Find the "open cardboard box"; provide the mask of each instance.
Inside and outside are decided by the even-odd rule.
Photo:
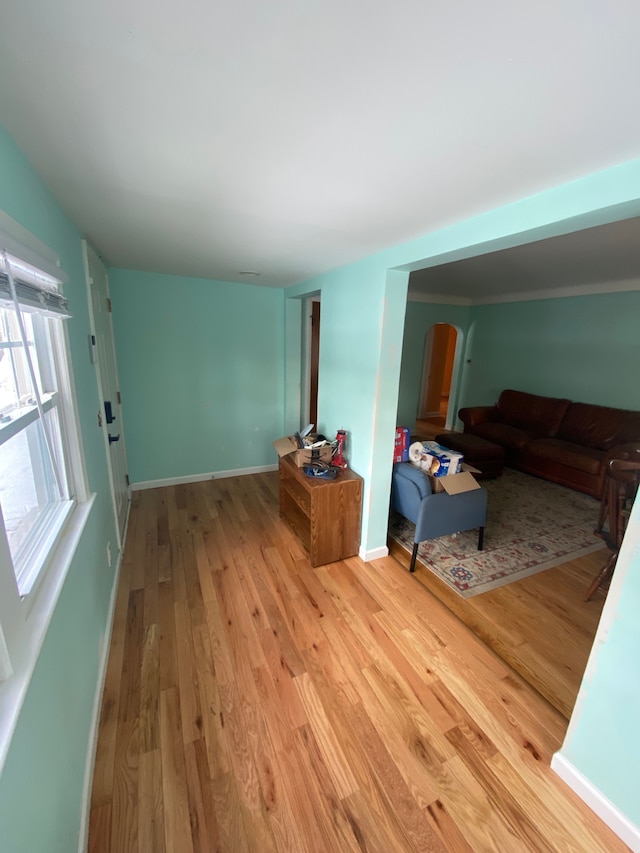
[[[294,462],[297,467],[301,467],[317,460],[327,464],[331,462],[332,454],[332,447],[328,445],[312,450],[311,448],[298,449],[294,436],[286,436],[275,440],[272,443],[279,457],[291,455]],[[312,453],[318,454],[312,460]]]
[[[437,477],[429,474],[428,476],[431,484],[433,493],[445,492],[451,495],[470,491],[482,488],[473,475],[475,473],[480,473],[479,469],[462,462],[462,471],[458,473]]]

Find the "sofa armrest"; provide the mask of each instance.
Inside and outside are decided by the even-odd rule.
[[[458,416],[463,422],[465,431],[479,424],[489,422],[498,421],[502,420],[496,406],[479,406],[462,408],[458,411]]]

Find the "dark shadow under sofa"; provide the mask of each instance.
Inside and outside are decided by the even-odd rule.
[[[640,412],[624,410],[539,395],[508,389],[503,391],[495,405],[463,408],[458,412],[466,433],[470,433],[500,445],[505,449],[507,465],[585,493],[597,498],[601,497],[608,461],[613,458],[625,459],[640,456]]]

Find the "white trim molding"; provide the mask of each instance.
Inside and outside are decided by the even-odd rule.
[[[640,853],[640,829],[635,825],[582,774],[561,753],[557,752],[552,756],[551,767],[556,773],[615,834],[635,853]]]
[[[428,293],[408,290],[408,302],[419,302],[437,304],[474,306],[524,301],[531,301],[628,292],[640,290],[640,279],[633,279],[593,284],[571,285],[549,289],[514,292],[490,296],[465,296]]]
[[[154,480],[134,482],[130,486],[132,491],[142,490],[167,486],[185,484],[252,474],[269,472],[278,470],[277,464],[271,465],[259,466],[228,470]]]
[[[359,556],[364,562],[368,562],[386,557],[389,555],[389,550],[387,546],[383,546],[376,548],[367,550],[361,546],[359,550]]]
[[[419,302],[437,304],[468,306],[474,304],[474,300],[470,297],[441,294],[436,294],[424,293],[409,290],[407,298],[408,302]]]

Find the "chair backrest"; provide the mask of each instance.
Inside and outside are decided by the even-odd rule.
[[[431,485],[427,475],[421,470],[409,463],[402,462],[394,464],[392,476],[391,507],[415,524],[422,500],[432,494]]]

